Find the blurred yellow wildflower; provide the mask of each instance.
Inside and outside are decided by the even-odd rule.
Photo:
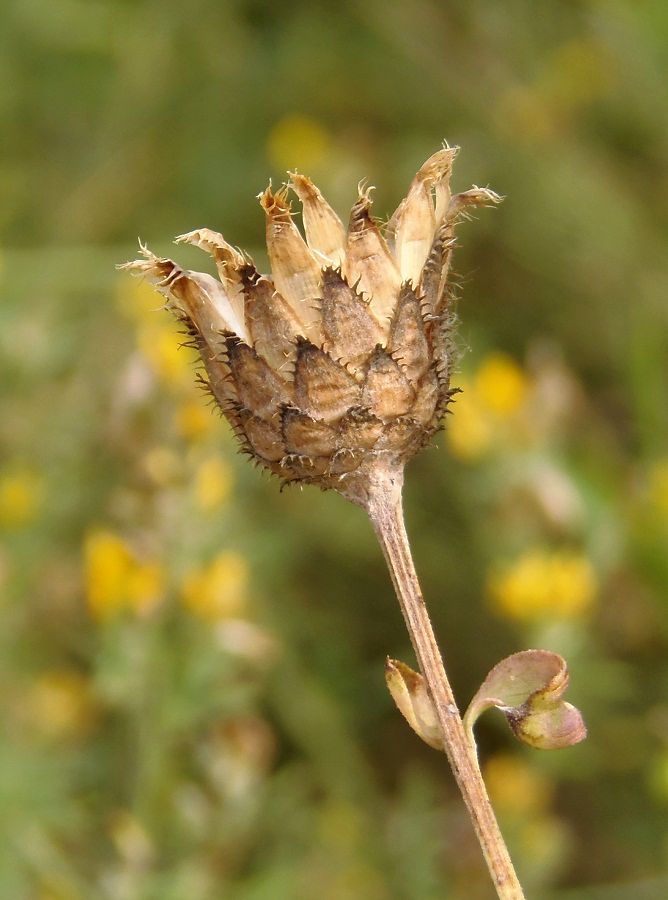
[[[508,355],[500,352],[493,352],[484,358],[471,379],[461,378],[458,384],[463,393],[457,396],[453,416],[449,419],[446,437],[449,449],[455,457],[470,462],[479,459],[492,449],[495,444],[503,439],[505,429],[519,424],[519,416],[523,410],[529,389],[528,379],[522,368]]]
[[[576,38],[557,47],[549,60],[545,81],[545,95],[550,104],[562,110],[584,108],[607,94],[612,86],[617,66],[606,46],[597,40],[590,38]]]
[[[119,281],[117,297],[118,306],[122,313],[135,323],[137,331],[137,340],[139,348],[157,378],[169,387],[192,389],[194,381],[192,363],[195,358],[194,351],[181,346],[187,338],[182,334],[183,330],[179,323],[162,314],[162,304],[154,289],[148,282],[141,279],[130,279],[124,278]]]
[[[448,421],[448,426],[445,433],[448,447],[453,456],[467,462],[474,461],[485,455],[492,443],[493,427],[489,415],[480,402],[470,382],[460,378],[459,383],[462,393],[457,395],[454,407],[454,414]]]
[[[123,540],[114,533],[104,530],[94,530],[86,538],[84,548],[84,572],[87,603],[92,614],[100,620],[108,619],[123,611],[130,611],[142,615],[149,614],[163,598],[163,571],[157,562],[141,562]]]
[[[498,809],[501,815],[515,815],[521,817],[542,812],[548,809],[553,795],[553,784],[548,777],[516,755],[500,753],[488,759],[484,768],[485,781],[494,806]]]
[[[581,554],[567,551],[551,552],[540,549],[535,549],[527,552],[512,563],[501,568],[490,576],[488,583],[488,591],[491,602],[498,612],[510,618],[521,620],[530,620],[544,618],[574,618],[586,613],[593,604],[598,587],[596,574],[589,560]]]
[[[473,388],[481,404],[492,413],[502,418],[512,416],[520,410],[526,398],[528,386],[528,380],[523,370],[509,355],[499,352],[494,352],[485,357],[474,376]]]
[[[178,323],[172,323],[168,317],[164,316],[154,321],[141,325],[138,331],[138,343],[141,351],[158,379],[169,387],[179,389],[191,389],[194,380],[193,365],[195,358],[194,351],[182,346],[185,337],[180,333]]]
[[[177,477],[181,469],[181,462],[179,456],[173,451],[167,447],[163,446],[156,446],[147,451],[142,460],[142,468],[151,480],[156,484],[162,486],[166,485],[174,481]]]
[[[23,527],[31,523],[37,514],[44,492],[44,485],[41,476],[33,470],[23,467],[6,469],[0,476],[0,527],[10,530]]]
[[[185,607],[195,615],[208,621],[241,616],[245,612],[247,605],[248,568],[245,559],[238,553],[227,551],[217,555],[208,566],[191,572],[184,578],[182,586],[182,598]]]
[[[662,458],[653,464],[650,469],[648,475],[648,496],[651,506],[660,514],[668,516],[668,458]]]
[[[117,301],[118,307],[122,314],[137,324],[152,323],[156,317],[156,311],[161,310],[162,304],[152,285],[141,279],[129,279],[120,277],[117,284]]]
[[[203,397],[194,397],[185,400],[180,404],[175,413],[175,422],[176,428],[180,435],[188,441],[195,442],[205,437],[218,427],[217,417],[213,415],[211,409],[207,407]]]
[[[566,823],[554,815],[542,814],[518,824],[513,836],[513,843],[518,847],[518,856],[524,861],[527,882],[543,882],[552,881],[568,856],[572,840],[571,833]]]
[[[507,89],[500,97],[493,113],[497,130],[505,136],[527,143],[545,143],[556,136],[559,124],[540,90],[533,86],[517,84]]]
[[[649,770],[648,780],[650,789],[656,798],[664,803],[668,803],[668,748],[664,748],[654,760]]]
[[[44,673],[37,678],[30,692],[27,713],[31,721],[38,729],[49,737],[60,738],[78,737],[87,733],[93,721],[94,715],[94,707],[88,680],[80,672],[59,669]]]
[[[199,466],[195,474],[195,496],[198,507],[204,511],[211,511],[217,509],[229,497],[233,482],[232,472],[229,466],[217,455],[204,460]]]
[[[614,82],[615,66],[605,45],[591,38],[578,38],[558,46],[545,62],[545,69],[532,84],[513,84],[500,98],[495,110],[495,121],[499,132],[525,142],[545,142],[555,139],[574,115],[608,94]]]
[[[40,883],[37,890],[36,900],[84,900],[84,896],[77,887],[73,885],[66,875],[61,872],[50,872],[40,874]]]
[[[296,168],[300,170],[315,171],[323,164],[329,152],[331,144],[329,133],[318,122],[307,116],[294,114],[284,117],[275,124],[268,136],[267,145],[268,156],[272,165],[281,170]]]
[[[148,833],[140,821],[130,812],[126,810],[118,810],[113,814],[109,828],[110,836],[118,853],[128,864],[140,868],[147,867],[152,861],[154,853],[153,843]]]

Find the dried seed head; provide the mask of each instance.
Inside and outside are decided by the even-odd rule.
[[[122,266],[148,278],[190,329],[199,348],[212,392],[243,445],[263,466],[287,482],[315,483],[363,504],[370,479],[381,468],[399,472],[410,457],[434,435],[449,400],[451,312],[448,307],[448,275],[456,222],[473,206],[495,204],[501,199],[489,189],[474,188],[451,197],[449,183],[456,149],[445,147],[428,159],[415,176],[406,195],[383,232],[371,214],[370,189],[361,189],[351,212],[348,233],[317,187],[305,176],[292,172],[289,185],[274,194],[270,186],[258,197],[265,212],[271,276],[260,276],[249,257],[226,242],[219,233],[203,228],[176,238],[205,250],[213,257],[220,279],[183,269],[170,259],[159,258],[141,245],[142,258]],[[304,238],[293,221],[288,195],[291,188],[303,206]]]

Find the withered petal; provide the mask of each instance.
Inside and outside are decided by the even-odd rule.
[[[185,314],[193,323],[208,345],[215,351],[220,341],[220,332],[232,331],[243,339],[248,337],[244,321],[236,313],[222,284],[208,274],[184,270],[173,260],[156,256],[147,247],[140,245],[141,253],[145,258],[124,264],[121,268],[142,275],[178,310]]]
[[[243,295],[239,271],[248,263],[248,259],[237,249],[228,243],[220,233],[207,228],[201,228],[175,237],[175,243],[188,243],[201,249],[210,254],[214,260],[220,278],[230,299],[232,305],[239,318],[243,320],[244,310]]]
[[[370,214],[371,200],[369,194],[370,189],[362,190],[351,212],[346,257],[346,272],[348,281],[369,297],[369,309],[386,334],[389,327],[389,323],[396,301],[401,282],[400,274],[383,236]]]
[[[305,234],[309,248],[316,256],[323,266],[330,265],[339,268],[345,260],[346,232],[340,218],[324,198],[315,184],[306,176],[293,172],[290,176],[289,186],[294,190],[302,204],[302,211]]]
[[[444,309],[447,299],[447,278],[453,250],[456,244],[453,224],[446,221],[437,230],[433,243],[421,274],[419,289],[423,297],[424,311],[428,314],[438,314]]]
[[[444,216],[450,198],[449,180],[456,149],[443,148],[432,156],[423,164],[411,183],[407,196],[400,204],[388,223],[388,234],[392,235],[392,246],[402,279],[416,285],[433,241],[436,228]]]
[[[315,341],[320,340],[320,313],[315,301],[320,295],[320,267],[292,220],[290,209],[284,191],[274,194],[269,186],[260,196],[260,202],[266,214],[267,247],[274,282],[277,289],[291,307],[302,325],[301,332]]]

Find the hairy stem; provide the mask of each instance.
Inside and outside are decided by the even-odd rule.
[[[404,523],[401,492],[403,479],[402,472],[384,470],[375,473],[371,490],[363,502],[382,547],[418,662],[434,702],[442,732],[446,754],[467,807],[499,898],[503,900],[523,900],[524,895],[494,814],[480,770],[474,745],[467,736],[446,673],[415,571]]]

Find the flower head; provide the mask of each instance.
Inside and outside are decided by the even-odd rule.
[[[371,214],[370,189],[360,187],[347,230],[315,185],[305,176],[293,172],[289,184],[274,193],[270,186],[258,197],[265,212],[271,276],[260,274],[249,256],[227,243],[221,234],[203,228],[178,237],[211,253],[220,278],[184,269],[141,246],[143,258],[124,266],[147,277],[183,321],[199,350],[206,371],[208,387],[248,453],[263,466],[287,482],[316,483],[363,503],[369,478],[379,466],[400,472],[406,462],[436,431],[449,400],[451,311],[448,275],[456,223],[470,206],[496,203],[500,198],[488,189],[475,188],[452,197],[449,184],[456,149],[445,147],[429,158],[416,174],[406,195],[383,231]],[[290,191],[302,202],[304,237],[292,218]]]

